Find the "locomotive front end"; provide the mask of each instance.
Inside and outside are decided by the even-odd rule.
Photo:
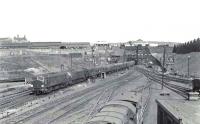
[[[40,75],[36,77],[38,78],[32,83],[33,85],[34,91],[36,94],[40,94],[48,92],[47,91],[46,84],[47,84],[45,79],[44,76]]]

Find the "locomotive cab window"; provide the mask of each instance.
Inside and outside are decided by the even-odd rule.
[[[44,77],[43,76],[39,76],[38,75],[37,80],[44,82]]]
[[[48,80],[44,80],[44,84],[47,84]]]

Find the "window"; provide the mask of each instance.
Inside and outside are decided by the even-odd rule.
[[[44,82],[44,77],[43,76],[39,76],[38,75],[37,80]]]

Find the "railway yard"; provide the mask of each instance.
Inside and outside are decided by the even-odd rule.
[[[6,57],[1,55],[2,61],[0,65],[1,69],[0,75],[1,79],[0,88],[0,124],[20,124],[24,123],[29,124],[157,124],[197,124],[200,122],[199,105],[199,80],[168,74],[164,74],[156,69],[159,65],[151,55],[147,47],[139,49],[143,54],[149,56],[141,57],[135,56],[132,58],[126,58],[128,61],[122,56],[118,63],[106,63],[107,56],[103,56],[96,52],[94,56],[90,49],[86,51],[90,54],[72,58],[69,51],[63,51],[58,55],[56,50],[55,54],[48,54],[44,53],[38,54],[38,50],[24,50],[25,54]],[[183,108],[186,103],[190,106],[192,106],[190,111],[187,107]],[[149,66],[149,61],[154,64]],[[51,50],[52,53],[55,51]],[[196,106],[196,111],[194,111]]]
[[[65,119],[71,117],[69,120],[71,124],[75,121],[85,121],[89,118],[95,114],[96,109],[100,107],[104,104],[114,96],[118,94],[117,89],[123,90],[123,86],[127,85],[133,81],[137,81],[138,83],[139,84],[134,85],[135,88],[129,90],[137,89],[136,85],[142,86],[146,84],[139,83],[138,80],[142,80],[142,75],[137,73],[130,70],[129,72],[122,74],[120,73],[116,75],[111,76],[111,79],[106,81],[101,79],[96,81],[97,84],[87,86],[88,84],[86,82],[58,92],[51,94],[47,96],[38,96],[31,95],[32,98],[30,98],[29,92],[24,91],[22,96],[19,91],[15,96],[7,96],[12,98],[12,100],[17,99],[21,102],[20,104],[26,103],[25,105],[17,107],[17,101],[10,105],[6,104],[3,108],[10,108],[14,111],[10,113],[6,113],[9,117],[1,120],[1,123],[26,123],[24,122],[31,123],[43,123],[44,121],[48,123],[61,122],[65,122]],[[74,114],[79,119],[74,119]],[[101,102],[100,106],[97,105]],[[28,100],[26,96],[29,96]],[[94,108],[91,111],[90,108]],[[128,85],[133,85],[132,83]],[[22,98],[19,100],[20,96]]]

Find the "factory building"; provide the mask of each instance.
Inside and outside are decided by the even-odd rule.
[[[125,43],[125,46],[138,46],[136,45],[149,46],[154,47],[162,45],[166,45],[167,44],[171,47],[172,47],[176,44],[178,43],[174,42],[170,42],[158,41],[144,41],[141,39],[139,39],[135,41],[129,41]]]
[[[86,49],[90,48],[90,43],[88,42],[32,42],[28,41],[26,36],[25,35],[21,37],[18,35],[13,38],[0,38],[0,48],[23,48],[40,49],[46,49],[50,48],[61,49],[59,48],[66,49]]]
[[[12,41],[12,39],[10,38],[0,38],[0,45],[4,44],[5,43],[11,43]]]
[[[78,48],[79,49],[90,48],[90,43],[88,42],[66,42],[62,43],[62,46],[65,46],[67,48]]]
[[[81,49],[86,48],[84,49],[89,48],[90,48],[90,43],[88,42],[67,42],[69,43],[61,42],[25,42],[22,40],[19,41],[21,42],[0,42],[0,48],[25,48],[38,49],[42,49],[53,48],[60,49],[62,47],[66,48],[69,49],[67,48]]]
[[[10,42],[6,42],[2,43],[0,47],[3,48],[59,48],[61,46],[61,42],[27,42],[19,43],[15,42],[9,43]]]
[[[24,34],[23,38],[22,36],[21,38],[18,34],[17,36],[13,38],[13,42],[18,43],[20,43],[29,42]]]

